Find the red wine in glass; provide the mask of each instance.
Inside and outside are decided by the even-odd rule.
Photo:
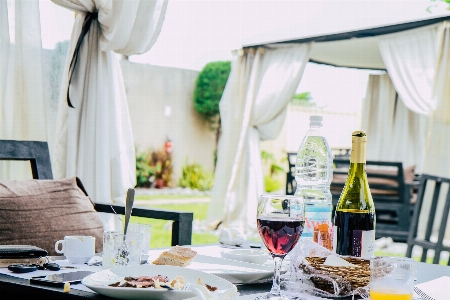
[[[305,222],[304,213],[304,203],[303,198],[292,196],[267,194],[269,195],[261,195],[258,203],[256,219],[257,227],[260,235],[266,247],[270,252],[274,261],[274,275],[273,284],[271,290],[268,294],[259,296],[255,299],[260,300],[290,300],[290,298],[282,293],[280,288],[281,278],[281,266],[284,258],[297,244],[303,231]]]
[[[304,220],[269,217],[261,217],[257,219],[257,225],[259,233],[266,247],[273,255],[284,256],[294,248],[298,241],[303,231],[305,221]]]

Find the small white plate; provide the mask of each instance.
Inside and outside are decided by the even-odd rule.
[[[273,266],[269,265],[263,265],[228,259],[197,254],[194,258],[193,262],[185,268],[187,268],[202,271],[206,273],[212,274],[227,280],[235,284],[249,283],[270,278],[274,275]],[[283,274],[287,270],[282,270]]]
[[[242,249],[238,249],[234,250],[225,250],[221,251],[221,257],[234,260],[241,261],[258,264],[262,264],[266,262],[269,257],[268,253],[263,251],[264,250]]]
[[[196,296],[194,292],[187,290],[174,290],[147,288],[113,287],[107,285],[120,281],[127,276],[151,276],[160,275],[167,276],[170,280],[178,276],[183,276],[186,283],[193,284],[197,284],[199,277],[203,283],[219,288],[213,293],[217,293],[219,299],[225,300],[237,296],[237,289],[233,284],[223,279],[216,276],[192,269],[171,266],[151,265],[139,265],[135,266],[126,266],[103,270],[90,275],[86,277],[82,280],[82,284],[96,292],[103,295],[119,299],[128,299],[137,300],[144,299],[167,300],[178,300],[185,299]]]

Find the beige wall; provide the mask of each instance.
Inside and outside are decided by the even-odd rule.
[[[142,150],[150,147],[155,148],[162,148],[167,136],[173,143],[173,154],[174,174],[176,179],[180,176],[182,167],[188,158],[190,163],[195,162],[200,163],[206,170],[213,171],[214,133],[208,129],[208,125],[193,108],[193,92],[198,71],[156,66],[146,64],[132,63],[122,59],[121,64],[128,102],[135,144]]]

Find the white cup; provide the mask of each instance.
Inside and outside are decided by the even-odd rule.
[[[70,263],[78,264],[82,264],[88,262],[95,254],[95,237],[89,236],[65,236],[64,240],[60,240],[55,243],[55,250],[57,253],[64,254]],[[59,245],[61,245],[61,250],[59,249]]]

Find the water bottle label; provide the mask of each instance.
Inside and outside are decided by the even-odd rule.
[[[290,211],[289,213],[290,217],[297,218],[303,218],[304,216],[302,212],[303,210],[303,206],[300,204],[291,204]]]
[[[325,205],[313,205],[307,204],[305,208],[305,225],[303,233],[302,232],[302,237],[313,238],[314,236],[314,228],[321,224],[327,224],[331,226],[331,213],[332,209],[331,205],[323,204]]]
[[[334,229],[331,223],[332,222],[323,221],[322,223],[314,227],[314,234],[313,241],[315,242],[321,246],[326,248],[329,250],[333,250],[333,229]]]

